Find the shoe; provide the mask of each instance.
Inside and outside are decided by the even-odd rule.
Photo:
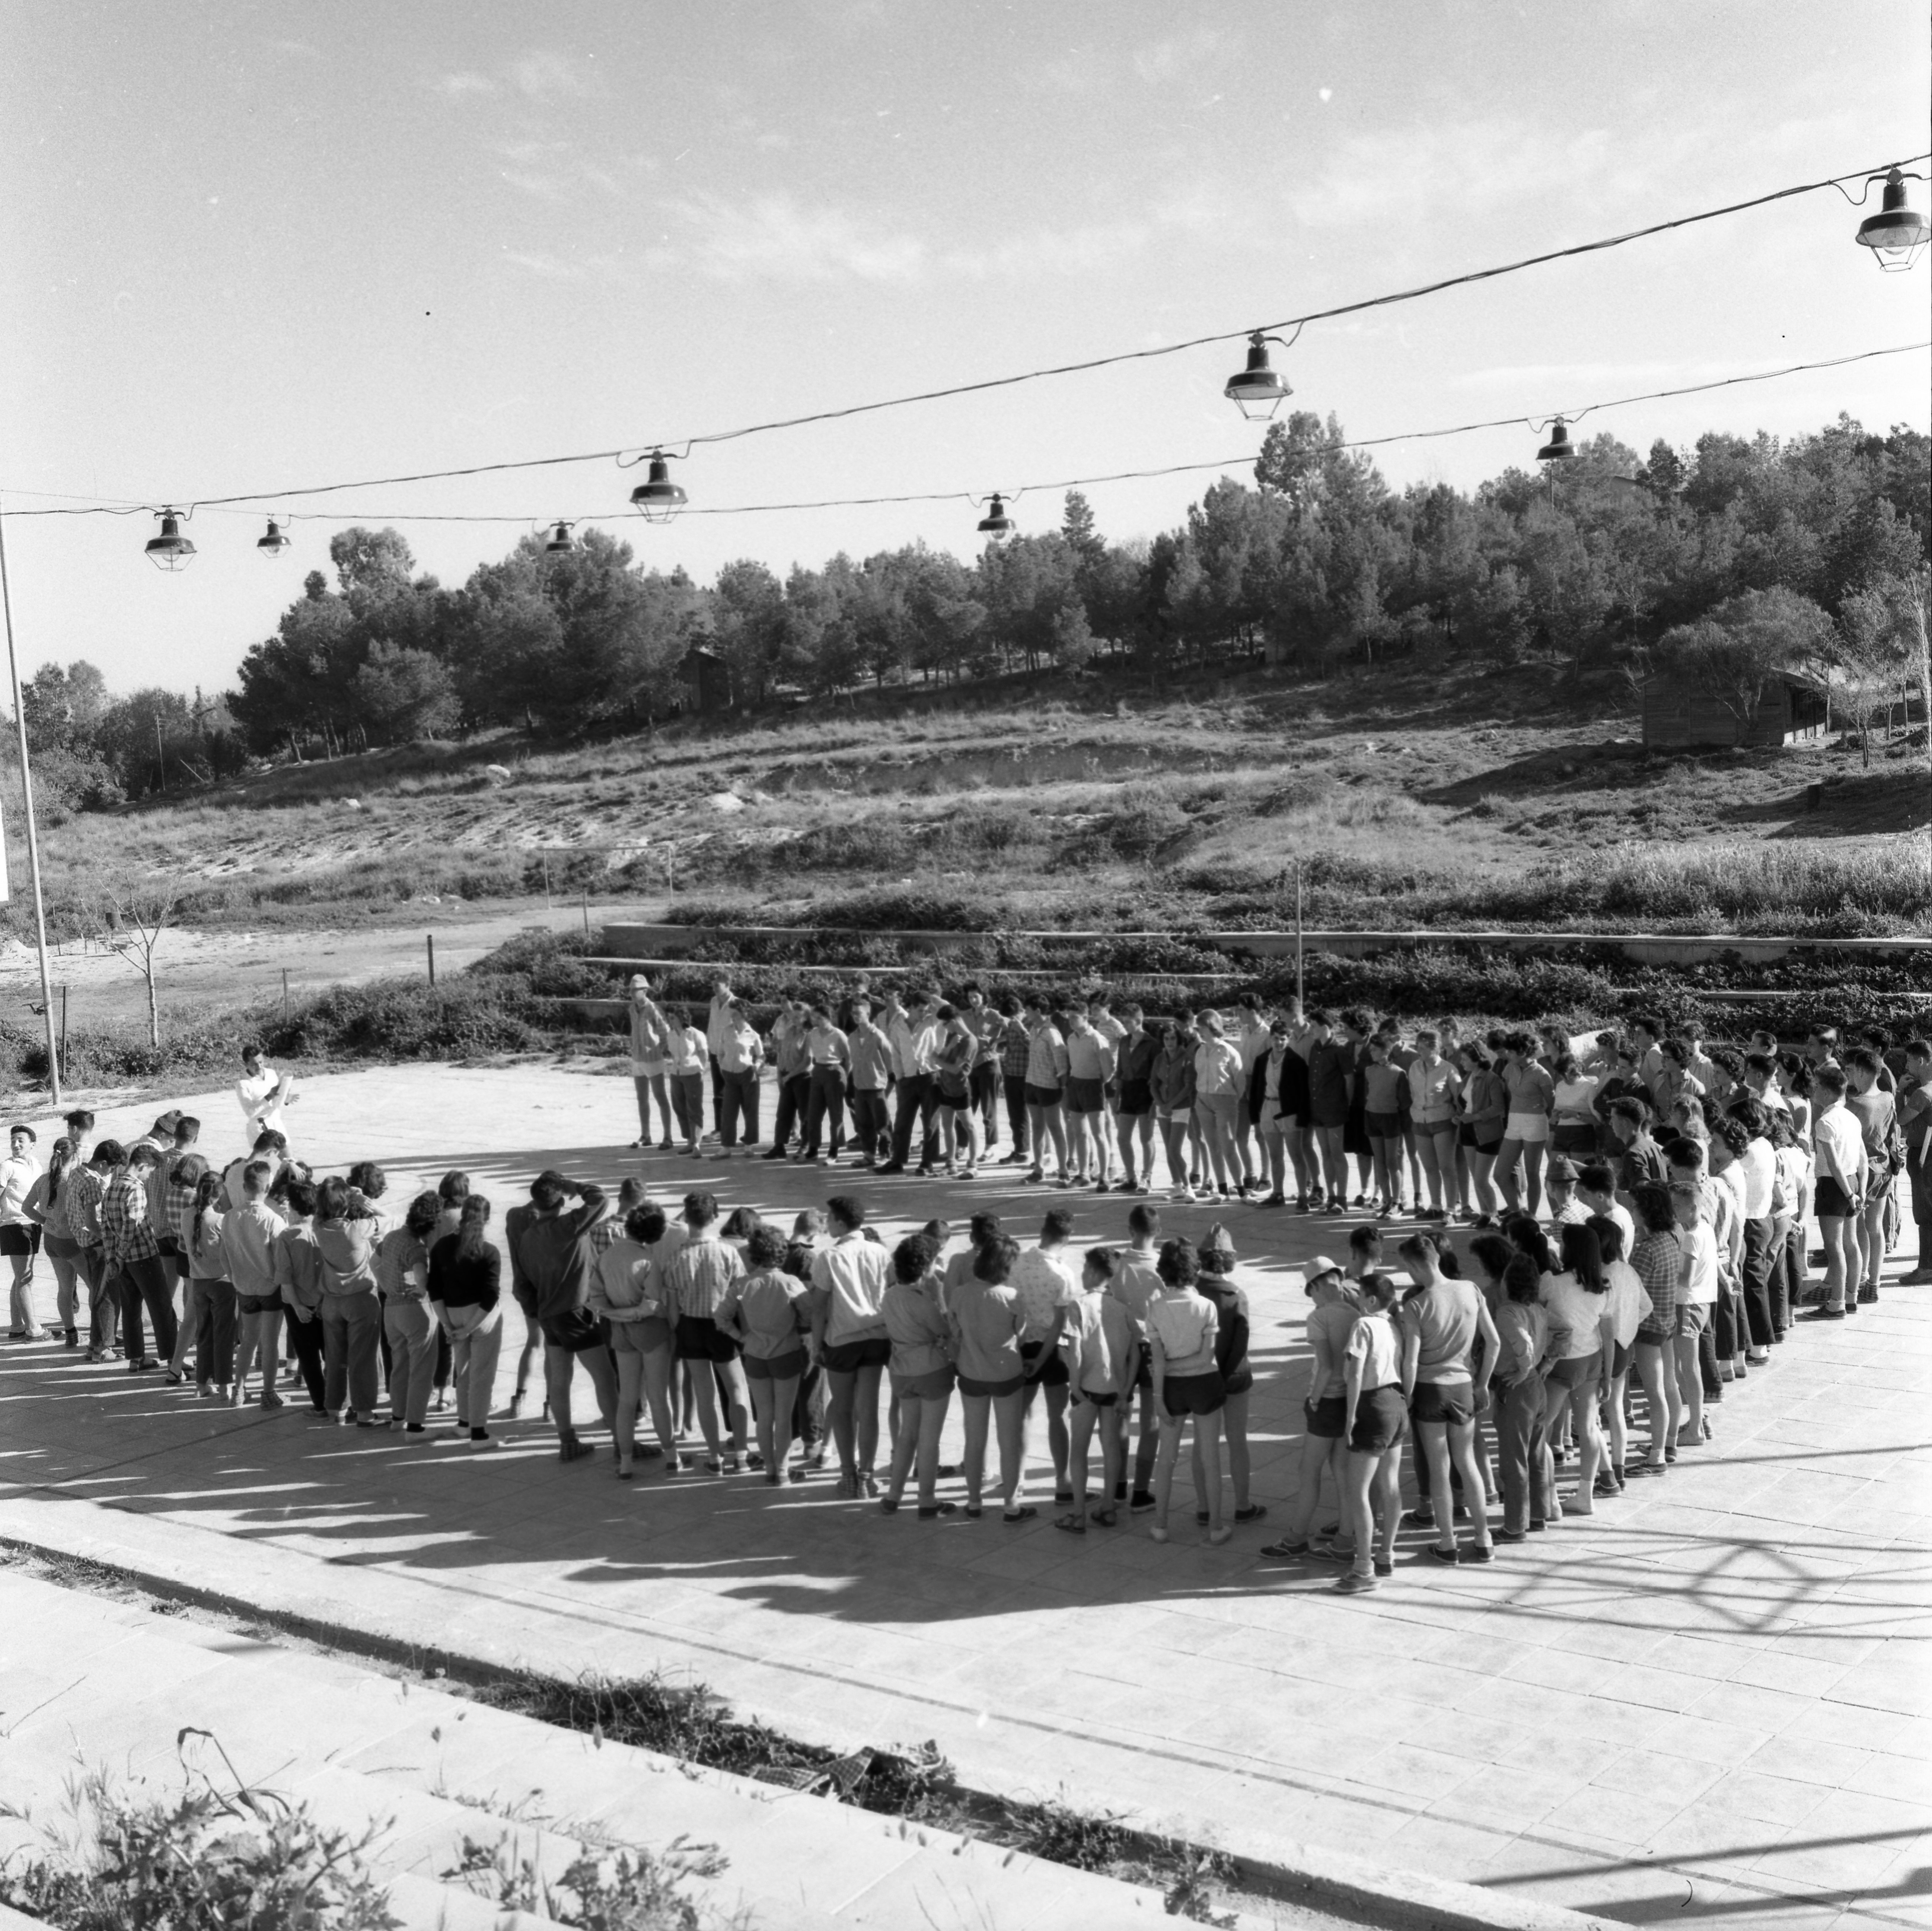
[[[1284,1193],[1278,1191],[1268,1194],[1258,1204],[1268,1207],[1282,1206],[1286,1204],[1286,1197]]]
[[[1352,1569],[1339,1579],[1334,1586],[1336,1593],[1369,1593],[1378,1587],[1378,1579],[1372,1575],[1364,1575]]]
[[[1875,1286],[1867,1284],[1861,1287],[1856,1297],[1857,1305],[1864,1305],[1876,1304],[1880,1298],[1879,1289]]]
[[[77,1329],[70,1327],[64,1329],[64,1347],[71,1349],[79,1347],[79,1334]]]
[[[1842,1320],[1845,1317],[1845,1309],[1832,1308],[1821,1305],[1802,1311],[1795,1318],[1804,1321]]]
[[[658,1150],[670,1151],[674,1149],[675,1144],[674,1139],[668,1136],[657,1143]]]
[[[1310,1545],[1306,1542],[1297,1543],[1283,1539],[1263,1546],[1259,1553],[1262,1557],[1270,1560],[1291,1560],[1302,1559],[1308,1554]]]
[[[944,1500],[929,1504],[920,1504],[916,1511],[918,1520],[931,1520],[957,1512],[958,1505],[951,1500]]]
[[[1493,1531],[1493,1540],[1510,1544],[1521,1543],[1527,1539],[1526,1531],[1504,1529]]]
[[[579,1440],[572,1440],[560,1445],[559,1461],[566,1464],[572,1463],[593,1456],[596,1452],[593,1445]]]
[[[506,1419],[514,1420],[520,1418],[525,1401],[525,1392],[520,1388],[513,1393],[507,1408]]]
[[[900,1506],[899,1500],[890,1496],[878,1497],[880,1512],[888,1514],[896,1513]]]
[[[170,1366],[166,1371],[166,1380],[167,1385],[176,1387],[184,1384],[184,1375],[179,1371]]]
[[[1932,1265],[1923,1265],[1900,1276],[1899,1285],[1922,1285],[1932,1284]]]
[[[1037,1506],[1030,1504],[1023,1504],[1004,1509],[1001,1517],[1002,1521],[1009,1525],[1017,1524],[1036,1518],[1039,1513]]]
[[[1210,1545],[1218,1546],[1224,1545],[1232,1539],[1233,1531],[1232,1527],[1224,1523],[1220,1527],[1210,1530],[1206,1540]]]
[[[212,1400],[222,1398],[226,1393],[226,1390],[218,1391],[212,1383],[202,1383],[196,1385],[196,1398],[201,1400]],[[170,1378],[178,1380],[178,1377]]]
[[[264,1410],[278,1410],[285,1405],[284,1398],[272,1389],[263,1393],[259,1398],[258,1405]]]
[[[1023,1165],[1028,1163],[1029,1157],[1024,1151],[1013,1151],[1001,1157],[998,1164],[1003,1166]]]
[[[486,1428],[478,1427],[473,1427],[468,1431],[468,1440],[472,1445],[490,1443],[494,1440]]]
[[[1431,1542],[1425,1552],[1429,1558],[1443,1566],[1456,1566],[1460,1560],[1458,1549],[1454,1545],[1446,1548],[1438,1544]]]
[[[1150,1525],[1148,1531],[1150,1539],[1158,1543],[1165,1544],[1169,1540],[1169,1533],[1167,1529],[1157,1524]]]
[[[406,1435],[422,1436],[426,1434],[425,1425],[419,1423],[406,1424],[405,1430]]]
[[[1150,1492],[1142,1489],[1136,1489],[1132,1492],[1130,1504],[1130,1513],[1145,1513],[1152,1511],[1156,1506],[1155,1499]]]
[[[1109,1182],[1103,1179],[1094,1183],[1093,1191],[1098,1194],[1106,1194],[1110,1193],[1112,1190]]]
[[[1036,1164],[1030,1168],[1024,1177],[1026,1182],[1030,1184],[1040,1184],[1044,1179],[1043,1169]]]
[[[1489,1544],[1472,1544],[1461,1551],[1460,1559],[1462,1563],[1489,1563],[1493,1560],[1493,1551]]]
[[[1116,1482],[1114,1487],[1113,1500],[1117,1505],[1128,1501],[1128,1489],[1126,1482],[1122,1480]]]
[[[1436,1518],[1431,1509],[1419,1508],[1404,1512],[1401,1518],[1402,1526],[1412,1528],[1420,1527],[1433,1528],[1436,1524]]]
[[[1372,1558],[1373,1574],[1378,1578],[1387,1578],[1393,1575],[1394,1566],[1391,1560],[1378,1555]]]
[[[1265,1517],[1268,1510],[1265,1504],[1252,1503],[1246,1506],[1236,1508],[1231,1519],[1236,1524],[1245,1524],[1258,1521]]]

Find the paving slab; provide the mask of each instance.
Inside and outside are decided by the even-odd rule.
[[[1161,1203],[1168,1230],[1200,1236],[1217,1217],[1234,1231],[1254,1320],[1253,1492],[1270,1518],[1218,1550],[1198,1543],[1183,1502],[1172,1545],[1157,1548],[1131,1524],[1076,1542],[1050,1526],[888,1519],[815,1483],[773,1492],[754,1478],[615,1485],[604,1458],[560,1468],[540,1422],[509,1423],[495,1453],[320,1426],[301,1413],[222,1410],[41,1345],[0,1353],[0,1533],[380,1641],[502,1665],[700,1680],[765,1722],[838,1747],[935,1740],[975,1786],[1074,1800],[1282,1865],[1312,1850],[1623,1920],[1913,1921],[1932,1803],[1923,1777],[1885,1778],[1882,1761],[1932,1762],[1932,1297],[1888,1280],[1882,1300],[1843,1324],[1800,1324],[1766,1370],[1726,1389],[1709,1447],[1480,1569],[1437,1571],[1405,1533],[1394,1578],[1369,1598],[1336,1599],[1330,1572],[1259,1558],[1294,1499],[1307,1365],[1298,1264],[1345,1237],[1346,1222],[1246,1207]],[[989,1208],[1024,1235],[1047,1204],[1074,1206],[1077,1241],[1121,1238],[1126,1203],[990,1182],[888,1182],[782,1164],[632,1155],[628,1083],[556,1068],[497,1071],[413,1068],[314,1081],[303,1094],[302,1151],[322,1165],[382,1158],[398,1196],[455,1167],[505,1207],[542,1165],[614,1181],[635,1171],[661,1200],[700,1184],[782,1221],[835,1190],[865,1194],[886,1234]],[[219,1152],[227,1098],[200,1102]],[[1042,1441],[1034,1440],[1029,1484],[1046,1486]]]

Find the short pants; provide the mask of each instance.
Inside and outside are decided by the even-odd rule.
[[[1402,1122],[1400,1113],[1367,1112],[1364,1116],[1365,1129],[1371,1139],[1394,1140],[1402,1138]]]
[[[1469,1425],[1474,1419],[1472,1385],[1466,1381],[1440,1383],[1418,1381],[1414,1387],[1408,1413],[1413,1423],[1442,1423],[1454,1426]]]
[[[949,1367],[914,1375],[902,1376],[895,1374],[890,1377],[893,1396],[900,1399],[941,1400],[950,1395],[954,1383],[954,1371]]]
[[[1339,1439],[1344,1434],[1346,1422],[1346,1402],[1342,1395],[1304,1400],[1304,1410],[1306,1431],[1310,1435],[1322,1439]]]
[[[1057,1107],[1061,1104],[1062,1096],[1060,1087],[1039,1086],[1028,1082],[1024,1087],[1024,1102],[1028,1107],[1041,1108]]]
[[[680,1359],[706,1360],[722,1364],[737,1359],[738,1344],[720,1329],[713,1318],[680,1314],[677,1319],[675,1338],[676,1356]]]
[[[1401,1442],[1407,1434],[1408,1425],[1400,1384],[1390,1384],[1372,1390],[1364,1391],[1358,1398],[1354,1428],[1348,1437],[1348,1446],[1353,1452],[1380,1455]]]
[[[614,1353],[628,1353],[640,1355],[670,1347],[674,1337],[670,1322],[662,1317],[647,1317],[635,1322],[609,1322],[611,1347]]]
[[[1122,1117],[1141,1117],[1154,1110],[1150,1083],[1144,1080],[1127,1080],[1121,1084],[1117,1110]]]
[[[272,1293],[266,1295],[256,1296],[238,1294],[236,1302],[237,1315],[257,1315],[279,1311],[284,1305],[278,1293]]]
[[[1851,1218],[1855,1212],[1848,1192],[1838,1179],[1820,1173],[1815,1179],[1814,1211],[1818,1218]],[[0,1252],[20,1251],[6,1245],[5,1236],[16,1230],[0,1227]]]
[[[878,1336],[824,1347],[821,1356],[822,1365],[830,1372],[850,1373],[867,1368],[884,1368],[890,1363],[891,1343],[886,1336]]]
[[[1022,1343],[1020,1351],[1022,1360],[1027,1364],[1030,1378],[1041,1386],[1064,1386],[1069,1384],[1070,1377],[1064,1356],[1056,1348],[1053,1358],[1040,1368],[1036,1376],[1032,1372],[1034,1365],[1040,1361],[1045,1343],[1038,1341]]]
[[[1024,1376],[995,1382],[978,1380],[961,1374],[957,1380],[961,1395],[979,1398],[1004,1398],[1018,1393],[1025,1384]]]
[[[1070,1076],[1065,1083],[1065,1104],[1070,1112],[1083,1114],[1095,1114],[1104,1110],[1104,1086],[1102,1080]]]
[[[1190,1416],[1202,1416],[1218,1413],[1225,1404],[1226,1389],[1218,1370],[1202,1374],[1165,1377],[1162,1386],[1162,1404],[1169,1418],[1180,1419]]]
[[[1508,1116],[1504,1137],[1513,1138],[1525,1146],[1545,1144],[1550,1137],[1550,1122],[1546,1115],[1512,1112]]]
[[[1676,1335],[1681,1338],[1693,1338],[1702,1334],[1712,1325],[1712,1304],[1695,1303],[1680,1305],[1676,1310]]]
[[[802,1375],[807,1361],[806,1350],[801,1346],[773,1356],[758,1356],[747,1353],[741,1357],[743,1368],[748,1379],[778,1380],[798,1378]]]
[[[1546,1385],[1574,1389],[1585,1386],[1598,1377],[1603,1365],[1601,1352],[1600,1349],[1583,1356],[1572,1357],[1546,1365],[1544,1371]]]

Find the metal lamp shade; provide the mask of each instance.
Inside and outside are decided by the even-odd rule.
[[[160,533],[145,545],[145,554],[159,568],[170,572],[184,568],[196,554],[196,545],[180,532],[179,519],[172,514],[162,516]]]
[[[1882,270],[1894,272],[1909,268],[1932,236],[1932,227],[1924,216],[1907,205],[1906,183],[1895,170],[1884,188],[1881,212],[1860,223],[1856,237],[1858,244],[1871,249]]]
[[[1540,462],[1574,459],[1577,452],[1570,440],[1568,426],[1559,420],[1552,428],[1550,440],[1539,449],[1537,457]]]
[[[555,526],[544,546],[546,553],[550,554],[568,553],[574,548],[569,524],[560,521]]]
[[[1249,347],[1245,369],[1229,379],[1223,394],[1235,403],[1247,420],[1264,419],[1272,417],[1282,401],[1293,393],[1290,384],[1271,368],[1268,347],[1258,342]]]
[[[650,460],[646,481],[632,491],[630,501],[650,522],[668,523],[688,501],[686,492],[669,479],[668,459],[655,457]]]
[[[260,555],[269,560],[277,560],[291,545],[291,539],[282,531],[277,521],[271,519],[268,523],[266,533],[256,541],[256,547]]]
[[[977,524],[977,533],[997,539],[1012,534],[1015,525],[1006,512],[1001,497],[997,493],[992,497],[988,513]]]

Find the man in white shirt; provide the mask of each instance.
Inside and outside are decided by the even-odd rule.
[[[711,1047],[719,1073],[718,1098],[715,1116],[721,1145],[716,1158],[728,1160],[740,1143],[747,1158],[757,1154],[759,1135],[759,1070],[764,1056],[764,1044],[736,998],[727,1007],[716,1044]]]
[[[260,1406],[272,1410],[284,1404],[276,1389],[283,1304],[274,1272],[276,1242],[288,1223],[266,1203],[275,1170],[268,1159],[256,1158],[245,1163],[240,1176],[243,1203],[223,1217],[221,1236],[227,1275],[236,1292],[238,1330],[232,1386],[234,1404],[241,1405],[251,1360],[260,1364]]]
[[[892,1045],[896,1095],[896,1110],[890,1160],[877,1170],[885,1176],[904,1173],[915,1126],[921,1131],[920,1174],[930,1175],[938,1154],[934,1119],[938,1101],[934,1065],[943,1032],[934,1016],[932,995],[915,991],[902,1005],[895,993],[886,993],[885,1031]]]
[[[1856,1284],[1862,1275],[1863,1256],[1859,1239],[1860,1221],[1868,1182],[1868,1160],[1861,1124],[1844,1104],[1848,1081],[1840,1066],[1832,1062],[1816,1067],[1813,1074],[1814,1113],[1812,1132],[1815,1171],[1814,1207],[1827,1257],[1824,1301],[1802,1318],[1840,1320],[1855,1309]],[[1846,1281],[1852,1283],[1853,1299],[1847,1302]]]
[[[284,1108],[295,1100],[293,1074],[278,1074],[252,1044],[242,1049],[243,1077],[237,1082],[235,1091],[245,1119],[247,1137],[250,1145],[266,1130],[287,1134]]]
[[[1706,1385],[1702,1352],[1719,1290],[1718,1245],[1706,1212],[1703,1188],[1695,1171],[1672,1164],[1670,1188],[1677,1221],[1682,1263],[1672,1348],[1675,1370],[1684,1408],[1678,1439],[1680,1446],[1697,1446],[1710,1437],[1709,1425],[1703,1411]]]
[[[32,1281],[34,1255],[40,1245],[40,1227],[26,1211],[26,1201],[43,1170],[33,1150],[37,1137],[31,1127],[17,1123],[10,1129],[10,1155],[0,1163],[0,1252],[6,1255],[11,1269],[9,1339],[38,1339],[43,1333],[34,1304]]]
[[[1070,1440],[1066,1416],[1070,1379],[1059,1345],[1069,1308],[1077,1305],[1082,1293],[1081,1266],[1070,1245],[1074,1218],[1069,1212],[1056,1208],[1045,1215],[1039,1245],[1017,1257],[1009,1283],[1018,1296],[1026,1320],[1019,1349],[1027,1372],[1026,1402],[1029,1416],[1036,1391],[1044,1389],[1048,1413],[1048,1442],[1054,1471],[1056,1500],[1067,1500]]]

